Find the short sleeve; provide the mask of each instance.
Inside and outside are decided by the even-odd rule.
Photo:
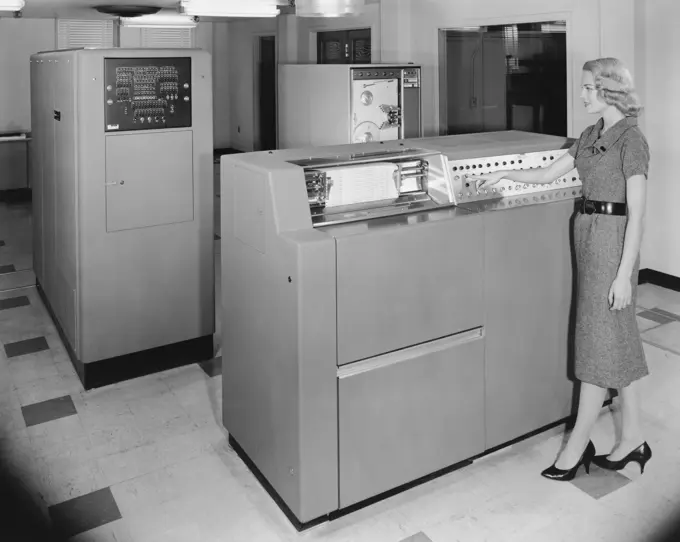
[[[646,179],[648,175],[650,156],[649,146],[646,139],[640,131],[636,130],[631,130],[631,135],[627,137],[622,146],[622,165],[624,176],[626,180],[635,175],[643,175]]]
[[[589,138],[593,128],[593,126],[589,126],[585,129],[584,129],[580,136],[572,145],[568,150],[568,153],[575,159],[577,155],[584,142]]]
[[[568,150],[568,154],[570,154],[574,159],[576,156],[581,142],[583,138],[583,134],[581,134],[581,135],[571,146]]]

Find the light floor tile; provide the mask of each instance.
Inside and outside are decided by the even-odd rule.
[[[670,351],[677,354],[680,354],[680,322],[675,321],[645,332],[642,336],[643,340]]]
[[[646,309],[659,308],[664,309],[676,314],[680,314],[680,293],[650,284],[646,284],[638,286],[637,302],[637,306]]]
[[[122,518],[73,536],[74,542],[148,542],[161,541],[242,542],[312,541],[335,542],[397,542],[427,536],[432,542],[471,541],[649,541],[680,505],[680,482],[668,473],[680,472],[680,355],[671,351],[678,331],[673,321],[657,327],[645,327],[645,322],[657,323],[638,315],[651,374],[640,383],[643,428],[654,455],[642,475],[634,464],[614,476],[618,487],[604,486],[594,473],[587,477],[581,470],[574,483],[557,483],[542,478],[539,473],[553,462],[565,439],[564,427],[558,427],[514,445],[462,469],[299,534],[229,445],[221,423],[222,395],[221,377],[208,374],[197,364],[85,392],[34,286],[11,292],[0,292],[0,300],[26,295],[30,305],[0,311],[0,340],[3,344],[44,335],[50,350],[8,359],[0,348],[0,453],[39,501],[51,506],[109,488]],[[77,414],[27,427],[20,407],[70,395]],[[652,310],[655,316],[671,318],[661,310],[680,315],[680,294],[646,284],[639,288],[638,311]],[[610,451],[620,436],[620,404],[618,400],[601,412],[592,435],[599,454]],[[221,316],[220,262],[216,257],[216,351],[220,350]]]

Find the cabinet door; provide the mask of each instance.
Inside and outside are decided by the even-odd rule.
[[[173,131],[136,134],[113,135],[106,138],[106,219],[108,232],[184,222],[193,220],[194,214],[193,160],[192,131]]]
[[[481,328],[347,366],[338,373],[340,504],[344,508],[462,461],[484,451],[484,345]]]
[[[570,244],[570,217],[573,212],[573,201],[565,201],[485,214],[486,389],[486,449],[512,440],[568,416],[571,410],[573,386],[569,379],[569,364],[573,272]]]
[[[482,277],[483,271],[483,223],[480,215],[472,215],[449,220],[443,220],[405,226],[395,224],[371,228],[366,234],[337,238],[337,289],[338,363],[342,365],[440,338],[480,326],[483,321]]]

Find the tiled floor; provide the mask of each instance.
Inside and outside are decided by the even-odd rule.
[[[680,345],[680,294],[649,285],[640,286],[638,321],[652,374],[643,382],[645,435],[655,454],[642,477],[634,465],[617,474],[593,467],[589,476],[582,471],[572,483],[561,484],[543,479],[538,473],[552,463],[565,437],[561,426],[486,457],[462,469],[304,533],[297,533],[231,448],[221,424],[220,279],[219,269],[220,243],[216,237],[216,359],[92,391],[84,392],[56,331],[34,287],[0,292],[0,541],[57,540],[51,533],[58,532],[74,542],[232,542],[319,541],[346,542],[605,541],[660,542],[664,523],[680,516]],[[617,404],[602,411],[593,440],[602,454],[615,443]],[[0,266],[29,261],[30,256],[16,257],[13,238],[0,239]],[[215,231],[219,232],[219,175],[216,167]],[[26,216],[17,210],[15,220]],[[666,539],[680,541],[680,534]]]
[[[194,365],[88,392],[82,389],[34,287],[0,294],[0,411],[0,448],[6,469],[19,481],[39,514],[22,528],[28,531],[49,520],[73,541],[163,542],[274,541],[392,542],[507,541],[658,541],[652,534],[680,510],[680,379],[680,345],[678,341],[680,294],[645,284],[640,289],[640,323],[652,374],[644,382],[644,419],[647,439],[655,453],[642,476],[634,465],[617,474],[593,467],[588,477],[582,470],[574,482],[562,484],[543,479],[538,473],[552,462],[563,440],[563,428],[554,429],[489,456],[465,468],[334,521],[297,534],[228,444],[221,423],[221,381],[218,362]],[[603,453],[614,443],[617,408],[603,409],[593,440]],[[11,523],[1,519],[0,540],[21,540],[18,534],[7,533]]]

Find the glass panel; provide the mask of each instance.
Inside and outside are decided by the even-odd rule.
[[[440,54],[446,76],[446,88],[440,95],[442,110],[446,112],[446,133],[451,134],[506,130],[521,130],[566,136],[567,128],[567,96],[566,21],[548,21],[546,22],[461,28],[444,31]]]
[[[366,64],[371,63],[371,42],[370,38],[368,39],[357,39],[353,41],[354,57],[354,62],[359,63]]]
[[[336,61],[342,59],[344,55],[344,48],[342,42],[338,41],[325,41],[324,46],[324,61],[329,62]]]

